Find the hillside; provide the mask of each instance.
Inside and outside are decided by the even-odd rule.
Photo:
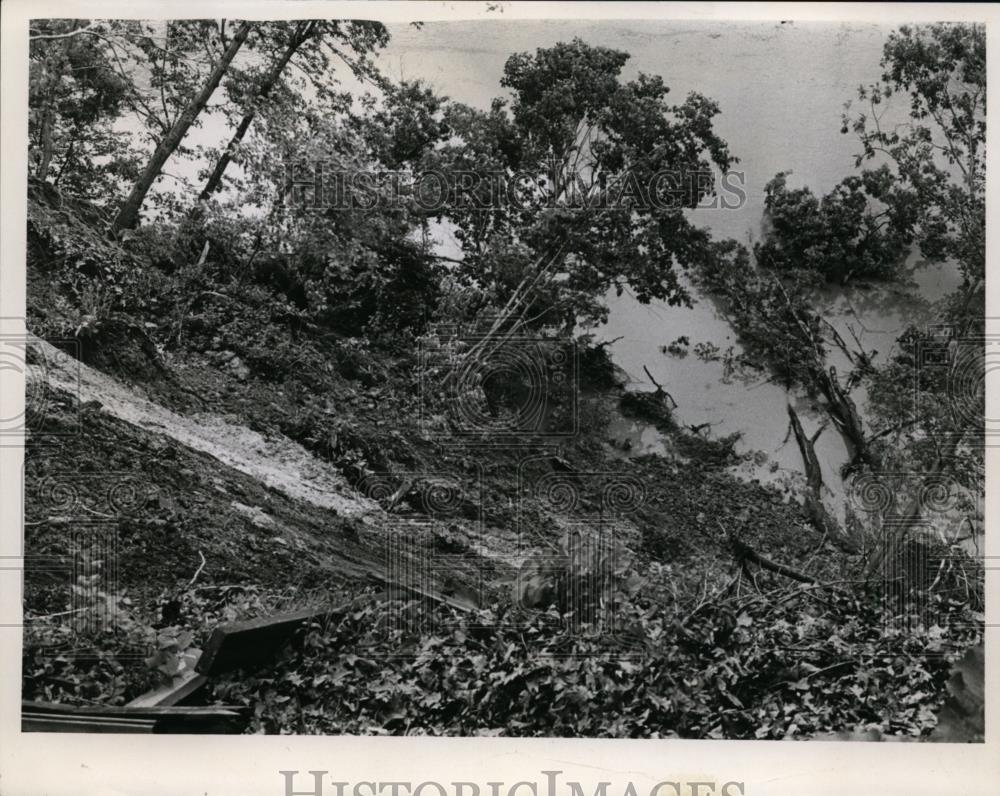
[[[161,88],[168,123],[152,124],[146,152],[100,126],[143,106],[143,74],[123,77],[100,41],[77,29],[32,41],[42,115],[28,190],[28,422],[25,463],[24,700],[119,707],[179,677],[185,656],[212,649],[220,627],[292,614],[306,617],[264,659],[212,673],[190,702],[240,708],[246,732],[782,739],[841,737],[982,739],[975,702],[953,705],[982,676],[983,568],[958,535],[980,523],[982,380],[956,399],[952,378],[914,365],[931,342],[974,375],[981,359],[961,360],[982,325],[983,268],[975,230],[940,226],[958,191],[911,184],[905,169],[859,171],[821,199],[777,176],[766,184],[768,231],[754,246],[714,238],[687,213],[715,191],[695,181],[663,205],[614,192],[631,179],[648,184],[664,173],[725,171],[737,161],[712,125],[719,106],[695,91],[673,104],[660,77],[621,78],[629,54],[575,40],[509,58],[501,82],[514,99],[482,110],[447,101],[422,84],[387,80],[370,58],[389,36],[378,22],[234,23],[225,38],[193,21],[176,25],[179,83]],[[630,384],[594,331],[608,318],[607,296],[628,291],[640,305],[690,306],[692,285],[720,302],[732,347],[697,340],[690,351],[734,379],[752,375],[783,390],[779,414],[803,473],[763,484],[760,454],[707,424],[682,423],[668,383]],[[909,326],[880,358],[825,320],[818,297],[833,284],[905,284],[901,264],[916,249],[956,261],[962,285],[933,307],[949,339]],[[216,89],[238,123],[230,143],[208,153],[180,145]],[[198,156],[215,163],[203,190],[152,191],[167,163]],[[353,75],[378,90],[354,102],[329,83],[331,42],[354,53]],[[511,205],[487,202],[488,176],[533,173],[533,189]],[[152,39],[125,22],[94,23],[141,62]],[[328,159],[350,189],[331,206],[316,184]],[[832,468],[815,454],[821,433],[839,439],[846,458]],[[417,175],[444,175],[449,189],[429,207]],[[431,231],[449,223],[461,257],[443,254]],[[624,427],[657,442],[655,453],[620,438]],[[688,356],[688,338],[662,342],[663,356]],[[313,183],[285,170],[293,155],[312,167]],[[282,71],[293,58],[322,88]],[[970,182],[960,200],[976,211],[982,190]],[[410,179],[402,188],[377,182],[388,172]],[[202,63],[201,44],[221,50]],[[911,477],[898,489],[885,474]],[[953,31],[977,42],[975,27]]]

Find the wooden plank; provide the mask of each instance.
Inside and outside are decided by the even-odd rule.
[[[183,657],[183,669],[170,682],[143,694],[128,703],[127,707],[143,707],[172,706],[190,696],[201,688],[207,681],[207,677],[198,673],[195,668],[201,656],[201,650],[191,649],[186,652]]]
[[[383,593],[375,593],[335,606],[312,606],[292,612],[221,625],[214,630],[195,668],[198,672],[207,676],[213,676],[240,668],[255,668],[267,663],[290,638],[299,627],[308,622],[322,619],[353,609],[359,602],[375,602],[384,599]]]
[[[383,591],[355,599],[335,607],[315,606],[292,612],[221,625],[214,630],[195,668],[201,674],[212,676],[241,668],[251,669],[267,663],[290,638],[297,629],[307,622],[326,618],[352,609],[358,604],[387,600],[387,593]],[[440,602],[465,612],[475,610],[475,604],[411,586],[392,585],[390,589],[401,594],[406,593]]]
[[[215,705],[188,707],[148,707],[132,708],[127,705],[70,705],[64,702],[39,702],[29,699],[21,700],[21,710],[26,713],[74,714],[80,716],[121,716],[127,718],[165,716],[174,713],[181,713],[192,716],[205,715],[223,710],[237,710],[229,706]]]
[[[142,708],[149,707],[161,707],[172,706],[197,692],[207,681],[207,677],[191,669],[174,678],[170,683],[148,692],[127,703],[128,707]]]
[[[232,734],[239,733],[245,725],[240,714],[230,711],[220,711],[215,714],[205,714],[194,720],[189,717],[176,714],[168,714],[158,719],[155,726],[154,732],[162,734]]]
[[[22,732],[59,732],[177,734],[230,734],[239,732],[241,723],[235,713],[203,715],[193,722],[190,717],[170,715],[157,718],[142,718],[130,719],[114,716],[84,716],[43,713],[38,714],[26,713],[22,715]]]
[[[140,707],[97,705],[84,706],[28,700],[23,700],[22,705],[22,712],[53,714],[71,714],[83,716],[116,716],[129,718],[140,717],[158,718],[163,717],[210,717],[223,714],[239,715],[248,709],[242,706],[219,705],[201,706],[160,706]]]
[[[309,621],[320,619],[339,610],[328,607],[311,607],[292,612],[222,625],[214,630],[196,666],[196,671],[208,677],[239,668],[250,668],[261,665],[271,659],[299,627]]]
[[[246,708],[227,706],[180,707],[174,706],[133,707],[127,706],[77,706],[52,703],[24,701],[22,705],[22,730],[49,732],[94,732],[195,733],[230,733],[239,731]]]
[[[22,713],[21,732],[67,732],[153,734],[156,723],[156,719],[125,719],[116,717],[84,716],[66,716],[44,713],[38,714]]]

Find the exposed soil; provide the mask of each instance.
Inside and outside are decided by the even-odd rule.
[[[625,455],[600,433],[613,413],[615,388],[593,394],[591,432],[554,448],[468,450],[425,439],[414,426],[412,412],[365,396],[392,391],[332,379],[322,399],[339,403],[340,412],[313,412],[317,395],[255,376],[241,378],[194,353],[172,360],[170,379],[156,378],[131,386],[65,355],[43,341],[34,343],[44,365],[33,368],[34,378],[46,378],[43,431],[28,441],[26,549],[38,556],[70,556],[69,528],[79,521],[111,523],[117,535],[117,582],[130,593],[150,595],[190,580],[197,571],[199,583],[249,582],[263,586],[382,583],[395,580],[400,565],[386,562],[387,542],[407,533],[426,557],[447,557],[447,567],[436,567],[429,588],[433,593],[471,605],[516,583],[515,571],[532,555],[553,553],[561,536],[584,524],[608,526],[637,562],[670,562],[724,573],[731,563],[726,534],[735,533],[774,556],[795,562],[811,558],[819,542],[798,506],[775,490],[737,480],[724,471],[732,463],[725,447],[674,430],[670,446],[684,455]],[[628,477],[641,486],[641,499],[625,513],[604,517],[597,492],[608,479]],[[580,491],[583,504],[568,515],[531,488],[555,476],[569,478]],[[28,573],[32,608],[58,607],[66,575],[40,572]],[[425,497],[441,486],[461,494],[442,505],[429,505]],[[123,484],[142,496],[123,511],[113,501]],[[347,454],[360,447],[367,455],[367,469],[361,471]],[[69,483],[76,492],[71,511],[57,503]],[[215,414],[204,411],[202,395],[210,397]],[[280,432],[286,428],[306,445]]]
[[[271,433],[266,436],[243,425],[212,414],[181,415],[151,401],[107,375],[63,354],[45,341],[36,338],[30,343],[44,359],[45,367],[32,371],[38,377],[44,376],[52,387],[76,396],[81,403],[96,401],[106,413],[131,425],[153,432],[193,450],[208,454],[226,465],[291,497],[340,514],[355,515],[373,511],[378,506],[350,490],[344,478],[333,468],[319,460],[301,446],[277,433]]]

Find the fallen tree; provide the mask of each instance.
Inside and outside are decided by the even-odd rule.
[[[807,481],[807,491],[805,495],[805,507],[812,523],[817,530],[847,553],[858,553],[858,547],[827,509],[822,499],[823,479],[819,461],[813,444],[823,430],[822,426],[811,438],[806,434],[793,407],[789,403],[787,410],[794,435],[803,459]]]

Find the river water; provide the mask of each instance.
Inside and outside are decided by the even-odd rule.
[[[578,36],[589,43],[624,50],[632,54],[623,76],[630,80],[639,71],[661,75],[679,102],[690,91],[699,91],[721,105],[715,128],[741,162],[734,168],[743,172],[746,201],[739,209],[696,209],[691,219],[718,237],[731,237],[748,244],[759,237],[765,185],[778,171],[791,171],[790,187],[810,186],[819,196],[852,172],[859,145],[853,136],[839,133],[844,103],[856,97],[858,86],[878,79],[882,47],[891,28],[872,25],[831,23],[575,22],[561,20],[548,22],[429,23],[420,30],[401,26],[392,29],[393,39],[379,62],[395,78],[422,79],[451,99],[486,109],[493,97],[504,93],[498,84],[506,57],[517,51],[530,51]],[[692,309],[638,303],[631,295],[609,296],[610,316],[607,324],[594,331],[598,340],[612,340],[611,353],[639,390],[653,388],[643,371],[644,365],[677,401],[676,417],[684,424],[711,423],[713,437],[741,431],[738,451],[762,453],[740,469],[744,476],[780,483],[803,468],[794,439],[789,437],[785,402],[796,405],[810,434],[824,418],[810,402],[762,379],[752,383],[726,379],[722,363],[665,354],[660,349],[679,337],[724,348],[735,344],[734,335],[716,303],[696,292]],[[912,256],[910,285],[873,288],[829,289],[821,298],[822,312],[850,342],[849,326],[867,350],[876,349],[878,362],[890,353],[896,336],[910,323],[919,325],[931,321],[929,304],[954,289],[960,281],[954,267],[926,265]],[[816,446],[830,488],[840,491],[838,470],[847,453],[832,426],[821,435]],[[654,430],[622,422],[611,429],[615,438],[629,440],[633,451],[656,451],[660,444]],[[905,102],[896,102],[882,124],[905,119]],[[830,361],[843,373],[847,363],[833,350]],[[859,390],[853,394],[864,416],[866,396]],[[441,248],[457,250],[447,233],[442,233]]]

